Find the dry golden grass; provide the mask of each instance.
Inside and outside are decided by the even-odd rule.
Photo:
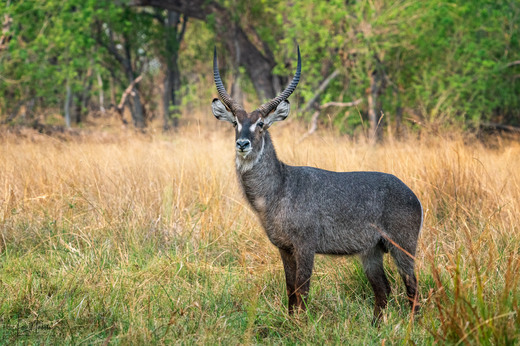
[[[422,313],[416,320],[409,319],[404,290],[390,262],[389,273],[394,291],[382,327],[370,328],[372,293],[357,262],[353,259],[318,257],[313,278],[310,312],[303,318],[288,318],[284,311],[286,302],[282,268],[276,249],[270,244],[240,193],[234,170],[232,129],[209,121],[188,126],[171,135],[119,132],[57,138],[34,134],[26,136],[3,136],[0,148],[0,341],[88,342],[218,342],[229,343],[274,342],[307,342],[380,343],[383,339],[393,343],[409,340],[414,342],[513,343],[520,341],[519,291],[520,279],[520,144],[512,142],[488,148],[476,141],[428,136],[376,146],[323,132],[299,142],[301,129],[294,125],[273,127],[271,131],[280,159],[289,164],[314,166],[336,171],[375,170],[394,173],[413,189],[424,205],[425,221],[417,256],[417,271],[420,282]]]

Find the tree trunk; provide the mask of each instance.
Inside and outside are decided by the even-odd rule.
[[[140,94],[138,90],[137,84],[134,84],[131,93],[133,100],[131,109],[131,113],[133,121],[134,126],[139,129],[143,129],[146,125],[144,116],[144,112],[142,102],[141,104]],[[126,55],[126,60],[125,67],[129,83],[132,83],[136,77],[132,68],[130,51],[128,46],[125,47]],[[125,40],[127,39],[125,36]]]
[[[276,88],[280,83],[278,77],[272,74],[272,70],[276,64],[272,56],[262,54],[258,48],[253,44],[243,29],[237,24],[236,30],[228,30],[230,24],[235,22],[230,12],[215,1],[209,0],[132,0],[130,5],[141,6],[151,6],[181,13],[189,17],[205,20],[210,14],[214,19],[218,40],[224,44],[226,49],[226,53],[233,59],[237,56],[236,47],[240,50],[240,64],[235,63],[245,68],[250,78],[258,96],[261,101],[275,97]]]
[[[22,113],[21,116],[24,121],[28,118],[31,119],[33,118],[33,110],[35,106],[36,101],[37,100],[33,97],[28,100],[28,101],[24,103],[24,108]]]
[[[110,93],[110,97],[111,107],[115,107],[117,106],[116,101],[116,93],[114,83],[114,77],[112,76],[111,75],[109,81]]]
[[[97,79],[99,91],[99,107],[101,114],[105,114],[104,102],[104,98],[103,83],[101,76],[99,72],[97,72]]]
[[[163,84],[163,130],[165,131],[169,130],[170,126],[170,104],[171,90],[170,75],[168,69],[167,70],[164,77]]]
[[[9,113],[8,117],[6,119],[2,121],[2,124],[6,124],[15,119],[18,114],[21,107],[24,104],[25,100],[21,99],[23,100],[18,101],[14,107],[13,105],[13,107]],[[1,115],[3,113],[1,112],[0,112]]]
[[[180,79],[180,70],[178,64],[178,54],[176,54],[175,60],[175,64],[173,64],[173,68],[171,72],[171,77],[173,86],[171,93],[172,97],[173,113],[172,123],[173,127],[177,127],[179,123],[180,112],[180,108],[182,99],[180,93],[181,82]]]
[[[76,124],[80,123],[81,121],[81,97],[79,93],[72,93],[71,100],[71,106],[72,110],[71,115],[71,120]]]
[[[370,127],[369,132],[369,139],[371,143],[375,143],[378,138],[378,124],[377,103],[377,99],[379,88],[378,86],[379,82],[379,77],[378,73],[376,69],[374,69],[370,76],[370,86],[367,97],[368,99],[368,115]]]
[[[124,109],[126,102],[127,104],[128,97],[132,92],[136,83],[138,83],[142,79],[142,75],[141,75],[136,78],[136,79],[132,81],[128,87],[125,90],[122,95],[121,100],[117,106],[115,107],[118,114],[123,124],[126,126],[127,122],[124,118]],[[132,113],[133,109],[134,108],[130,107]]]
[[[246,70],[250,78],[260,100],[262,102],[266,99],[274,98],[276,95],[274,83],[275,77],[272,73],[275,63],[274,61],[270,61],[263,55],[259,51],[248,38],[246,34],[239,25],[237,28],[236,41],[231,37],[229,37],[229,33],[220,33],[228,50],[232,56],[236,56],[235,45],[240,49],[240,66],[243,66]]]
[[[135,86],[133,90],[132,89],[133,97],[132,114],[134,125],[135,127],[139,129],[143,129],[146,125],[144,115],[143,105],[142,105],[139,92]]]
[[[165,29],[166,66],[167,68],[164,80],[163,109],[163,129],[168,130],[170,126],[177,127],[180,113],[179,107],[181,103],[181,97],[179,92],[181,84],[180,79],[180,70],[178,64],[179,48],[185,31],[187,20],[185,15],[181,24],[181,15],[174,11],[169,10],[164,23]],[[179,31],[179,24],[181,27]]]
[[[88,73],[86,77],[87,81],[86,85],[84,84],[82,92],[79,95],[79,99],[77,103],[77,111],[75,115],[76,116],[75,121],[76,125],[77,124],[81,123],[84,117],[83,118],[83,113],[87,111],[88,107],[88,103],[90,91],[91,90],[93,81],[90,77],[92,73]]]
[[[237,35],[235,35],[235,41],[234,39],[235,47],[235,60],[236,64],[234,65],[233,72],[233,81],[231,87],[231,91],[230,96],[242,106],[243,106],[243,95],[240,83],[240,70],[239,66],[241,61],[241,56],[240,46],[237,39]],[[235,25],[235,33],[237,32],[237,28]]]
[[[70,83],[71,82],[67,81],[66,90],[66,97],[64,107],[65,118],[66,126],[68,128],[72,127],[71,126],[70,105],[71,101],[71,96],[72,96]]]
[[[396,90],[395,92],[397,104],[395,118],[396,116],[396,135],[397,139],[401,139],[403,136],[402,117],[403,113],[400,96],[400,93],[397,87]]]

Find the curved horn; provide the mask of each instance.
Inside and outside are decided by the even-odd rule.
[[[293,92],[296,88],[300,79],[301,71],[301,58],[299,46],[298,47],[298,57],[297,70],[292,80],[286,89],[275,98],[265,103],[258,108],[259,113],[264,117],[266,116],[282,102],[282,101],[287,99]]]
[[[218,67],[217,56],[216,45],[214,51],[213,67],[214,73],[214,79],[215,83],[219,96],[221,100],[233,113],[237,110],[242,108],[236,101],[232,99],[225,89],[219,73]]]

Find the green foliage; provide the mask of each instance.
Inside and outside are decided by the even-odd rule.
[[[303,56],[303,78],[296,94],[302,104],[312,98],[321,82],[336,69],[341,73],[320,96],[319,102],[365,100],[357,109],[365,119],[368,109],[367,97],[372,73],[378,74],[377,113],[384,113],[386,122],[394,122],[399,117],[412,118],[421,123],[439,126],[450,124],[473,127],[483,120],[518,125],[520,116],[520,64],[514,62],[520,60],[520,4],[514,1],[410,0],[374,1],[314,1],[218,0],[219,5],[230,11],[231,20],[241,27],[262,54],[277,62],[272,73],[289,79],[295,68],[295,46],[299,43]],[[125,2],[72,0],[66,1],[15,1],[0,9],[0,16],[9,15],[13,21],[8,33],[11,39],[6,49],[0,51],[0,106],[3,119],[21,105],[36,104],[36,111],[45,114],[63,106],[66,85],[69,81],[74,94],[86,92],[91,99],[100,91],[89,87],[98,72],[104,80],[114,78],[118,95],[127,87],[131,78],[127,69],[107,47],[114,43],[120,56],[130,58],[133,78],[142,73],[148,73],[139,86],[150,91],[142,94],[149,109],[155,109],[160,101],[154,89],[160,82],[169,53],[164,48],[168,35],[163,24],[165,10],[127,6]],[[201,97],[212,93],[206,86],[211,74],[211,48],[219,37],[215,36],[218,13],[212,13],[204,22],[190,18],[179,56],[184,103],[202,107]],[[335,112],[340,118],[331,120],[342,131],[352,132],[342,120],[344,111]],[[222,53],[223,71],[234,59]],[[251,95],[251,83],[245,83],[246,92]],[[356,126],[354,121],[348,120],[348,126]],[[109,83],[104,83],[107,92]]]
[[[31,98],[35,98],[47,107],[62,102],[60,97],[64,92],[64,86],[67,80],[76,81],[79,75],[85,71],[85,67],[93,57],[92,52],[94,41],[87,35],[89,23],[88,13],[79,10],[78,6],[83,1],[69,1],[64,4],[60,1],[50,1],[40,2],[22,1],[13,3],[2,9],[0,14],[12,16],[13,24],[9,33],[12,37],[6,50],[0,57],[0,74],[8,82],[0,84],[1,104],[8,108],[14,103]]]
[[[461,120],[465,119],[477,123],[481,120],[488,120],[495,115],[508,117],[512,120],[520,115],[520,104],[517,96],[520,91],[520,82],[512,77],[511,69],[506,67],[508,62],[519,59],[518,41],[513,38],[518,35],[518,22],[520,11],[519,3],[500,1],[475,1],[471,2],[455,1],[450,3],[440,2],[427,2],[422,6],[416,5],[409,8],[411,12],[422,11],[414,27],[410,28],[412,49],[402,54],[409,68],[401,82],[414,86],[409,99],[424,109],[425,115],[431,122],[436,117],[449,116]]]
[[[0,54],[0,75],[8,82],[0,84],[0,105],[4,114],[14,110],[16,103],[25,103],[31,99],[35,99],[41,113],[53,108],[61,108],[65,97],[65,84],[70,83],[72,92],[82,93],[95,78],[93,71],[100,73],[108,80],[109,75],[113,76],[123,91],[130,82],[127,68],[108,48],[111,44],[119,56],[129,59],[134,75],[132,79],[141,73],[150,70],[149,63],[154,59],[162,28],[152,16],[141,14],[133,8],[109,1],[73,1],[64,2],[57,1],[33,2],[29,1],[15,2],[0,10],[0,15],[8,15],[12,18],[13,24],[10,30],[11,40],[6,51]]]
[[[332,83],[321,97],[322,101],[351,101],[365,96],[366,89],[370,87],[369,76],[374,70],[383,75],[385,80],[379,96],[380,110],[393,120],[398,108],[409,110],[421,116],[421,120],[427,123],[465,122],[469,124],[489,120],[493,117],[517,123],[520,115],[520,99],[514,96],[520,94],[520,80],[512,72],[516,67],[506,67],[508,63],[520,59],[518,46],[520,7],[517,2],[443,1],[394,1],[352,2],[347,5],[342,1],[316,2],[308,0],[296,2],[284,11],[283,4],[279,9],[278,25],[283,25],[285,29],[280,38],[284,45],[291,47],[296,42],[301,46],[304,57],[304,77],[300,92],[305,100],[311,98],[319,84],[335,68],[341,69],[343,78],[339,83]],[[286,59],[278,55],[280,63],[276,71],[283,74]]]

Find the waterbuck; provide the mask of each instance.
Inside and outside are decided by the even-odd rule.
[[[214,78],[219,97],[212,101],[212,111],[217,119],[232,123],[235,128],[236,142],[236,171],[245,196],[257,215],[271,242],[279,249],[285,272],[289,314],[296,309],[305,309],[315,254],[348,255],[359,255],[365,272],[375,294],[374,322],[378,320],[387,303],[390,286],[383,269],[383,254],[390,251],[406,287],[406,292],[413,310],[417,309],[417,283],[414,271],[414,258],[419,234],[422,226],[423,214],[421,203],[412,191],[403,182],[393,175],[379,172],[335,172],[309,167],[297,167],[286,165],[278,159],[268,129],[274,122],[284,120],[289,114],[290,106],[287,100],[298,84],[301,72],[301,58],[298,46],[298,61],[296,73],[287,88],[278,96],[262,105],[251,113],[247,113],[225,90],[218,69],[216,47],[214,53]]]

